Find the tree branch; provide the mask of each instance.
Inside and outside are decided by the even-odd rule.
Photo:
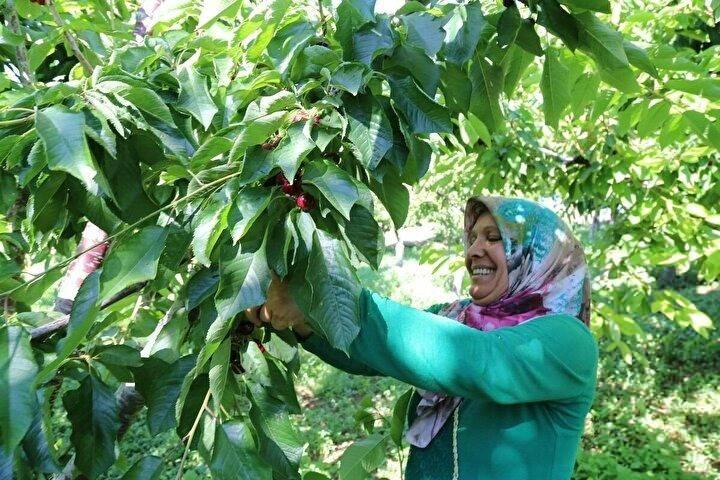
[[[92,74],[93,67],[81,51],[75,37],[67,30],[67,24],[60,15],[53,1],[48,1],[47,5],[55,21],[63,30],[63,34],[70,45],[75,56],[81,64],[88,75]]]
[[[69,323],[70,317],[69,312],[57,320],[33,329],[30,331],[31,341],[36,342],[41,341],[58,331],[66,328]],[[139,291],[145,286],[147,282],[142,282],[129,287],[123,290],[101,304],[100,311]]]

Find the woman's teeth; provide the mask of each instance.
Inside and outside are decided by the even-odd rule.
[[[483,267],[479,267],[481,268],[476,268],[472,270],[473,275],[490,275],[495,272],[496,269],[487,268]]]

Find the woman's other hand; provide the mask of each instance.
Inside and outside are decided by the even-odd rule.
[[[249,320],[259,328],[264,323],[270,323],[275,330],[282,330],[292,326],[302,336],[307,336],[312,332],[305,323],[304,316],[290,295],[287,284],[284,282],[273,272],[271,282],[268,289],[266,302],[260,307],[253,307],[246,310],[246,314]]]

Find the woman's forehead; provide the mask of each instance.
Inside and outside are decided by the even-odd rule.
[[[472,230],[477,231],[485,229],[490,229],[499,230],[498,226],[495,220],[492,215],[488,212],[484,212],[478,216],[473,226]]]

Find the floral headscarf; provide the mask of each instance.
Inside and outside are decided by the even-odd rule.
[[[529,200],[498,197],[472,197],[466,202],[463,239],[466,252],[469,245],[469,235],[479,216],[487,211],[492,215],[500,230],[507,261],[508,277],[508,290],[497,300],[486,306],[477,305],[469,299],[459,300],[448,305],[438,313],[475,328],[485,331],[517,325],[550,313],[565,313],[576,317],[585,324],[589,324],[590,300],[590,286],[584,254],[581,246],[561,219],[549,209]],[[422,398],[417,408],[417,417],[405,435],[411,444],[421,447],[427,446],[463,399],[422,390],[418,390]]]

